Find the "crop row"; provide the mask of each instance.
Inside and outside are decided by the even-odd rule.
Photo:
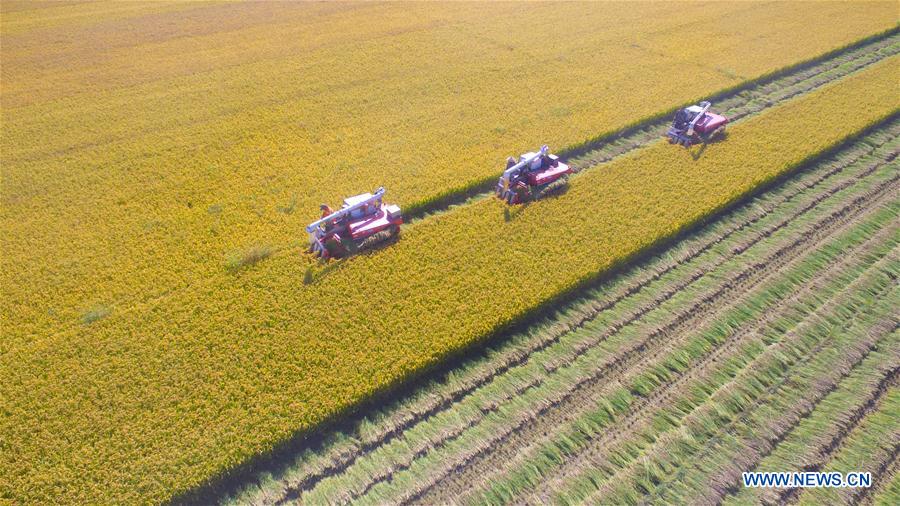
[[[841,384],[839,389],[827,396],[806,419],[802,420],[753,470],[760,471],[776,471],[788,469],[822,470],[825,464],[845,445],[850,435],[858,429],[867,417],[885,406],[884,401],[891,391],[895,389],[898,375],[898,356],[885,349],[877,349],[866,360],[869,364],[856,371]],[[787,490],[744,488],[736,491],[728,500],[732,504],[764,501],[771,502],[788,500],[800,490]]]
[[[845,330],[838,327],[831,340],[823,340],[827,334],[816,336],[826,343],[822,350],[786,376],[782,376],[788,368],[782,359],[753,369],[753,377],[728,390],[682,423],[681,430],[670,432],[639,452],[640,458],[610,477],[592,497],[603,497],[613,501],[632,500],[641,494],[664,501],[712,500],[740,478],[740,463],[754,456],[745,446],[756,440],[769,442],[767,438],[777,439],[779,432],[788,429],[811,410],[821,398],[828,393],[876,346],[882,344],[896,327],[894,322],[884,324],[867,318]],[[710,474],[709,481],[694,481],[681,470],[691,470],[695,462],[699,469]],[[869,307],[868,293],[862,293],[854,303],[858,306]],[[815,333],[833,329],[836,322],[831,321],[809,331]],[[889,308],[882,300],[879,309],[882,315],[888,314]],[[693,491],[678,483],[676,479],[696,485]],[[741,459],[737,466],[731,466],[735,459]],[[724,472],[730,474],[722,477],[716,475]],[[804,336],[809,340],[815,334]]]
[[[275,258],[224,283],[202,287],[202,293],[177,293],[124,315],[112,315],[76,331],[52,335],[38,341],[10,344],[0,360],[6,375],[0,394],[11,401],[1,427],[13,451],[2,455],[0,473],[11,477],[13,496],[23,501],[59,500],[96,501],[139,497],[160,499],[198,485],[291,437],[339,414],[352,405],[497,332],[644,249],[725,208],[748,193],[893,114],[895,107],[895,58],[889,58],[852,76],[734,126],[728,142],[711,145],[697,161],[687,152],[661,143],[573,179],[567,194],[539,202],[506,220],[499,202],[482,201],[424,221],[391,248],[334,265],[308,285],[302,284],[304,265],[289,258]]]
[[[639,396],[625,416],[616,417],[615,422],[599,434],[588,432],[589,440],[581,445],[565,444],[558,446],[567,434],[574,434],[576,438],[584,437],[584,429],[579,429],[578,425],[563,432],[562,437],[553,439],[551,445],[538,446],[539,453],[560,448],[567,450],[570,458],[545,467],[541,480],[532,484],[548,495],[573,479],[565,477],[584,469],[618,451],[607,447],[612,443],[620,444],[624,434],[638,433],[642,437],[648,437],[644,432],[653,433],[653,418],[660,415],[660,406],[677,405],[687,392],[709,389],[710,378],[716,379],[714,372],[719,365],[733,360],[732,354],[742,348],[745,357],[752,357],[760,351],[759,342],[774,324],[788,317],[803,315],[811,298],[823,297],[826,291],[819,289],[817,280],[813,279],[800,290],[795,292],[764,314],[758,310],[778,300],[770,295],[790,287],[782,281],[751,297],[748,304],[727,312],[715,320],[715,324],[683,351],[674,353],[668,360],[656,364],[648,370],[636,372],[632,395]],[[504,483],[515,478],[516,472],[505,472],[510,477],[499,481],[492,489],[501,490]],[[526,458],[520,468],[534,467]],[[711,351],[704,348],[703,343],[715,343]],[[762,340],[771,345],[771,337]],[[520,467],[510,466],[514,471]]]
[[[741,254],[755,243],[779,231],[779,242],[791,241],[804,230],[822,228],[822,223],[797,219],[813,209],[811,216],[831,213],[873,187],[872,175],[877,167],[882,181],[892,178],[893,170],[876,162],[897,148],[895,141],[878,149],[878,158],[859,157],[872,150],[862,143],[849,152],[856,153],[850,160],[844,153],[839,158],[840,162],[826,164],[775,194],[767,196],[730,220],[721,222],[681,249],[682,263],[674,272],[669,253],[645,268],[654,275],[648,280],[642,273],[601,288],[595,295],[597,299],[584,303],[566,317],[535,332],[515,338],[509,344],[490,353],[487,359],[458,370],[443,383],[426,386],[420,396],[392,411],[377,416],[359,427],[352,438],[341,435],[319,454],[304,455],[295,468],[283,473],[280,483],[266,484],[258,497],[288,497],[317,483],[316,474],[341,472],[315,495],[320,500],[335,500],[325,490],[342,491],[367,487],[375,475],[394,479],[398,462],[409,461],[403,454],[416,455],[434,451],[492,414],[500,418],[510,418],[509,412],[495,414],[496,410],[528,389],[540,387],[546,376],[572,360],[571,351],[585,348],[583,344],[622,327],[628,322],[643,319],[657,320],[672,310],[664,308],[647,311],[708,276],[730,257]],[[590,364],[602,362],[602,357],[589,356],[581,363]],[[736,267],[751,261],[745,256],[728,264]],[[358,464],[361,469],[353,473],[344,473],[345,466]],[[636,337],[628,332],[618,342],[627,343]],[[447,460],[447,454],[439,451],[434,459]],[[384,449],[378,449],[396,437],[402,438]],[[849,189],[862,178],[868,178],[860,187]],[[447,399],[444,403],[435,405],[436,399]],[[493,435],[498,431],[480,430]]]
[[[498,428],[485,432],[492,435],[477,448],[491,453],[485,458],[467,463],[465,468],[457,468],[461,473],[452,476],[450,489],[445,482],[431,489],[447,495],[479,484],[496,485],[495,490],[501,490],[506,481],[497,477],[495,471],[521,468],[528,473],[541,469],[528,457],[537,455],[544,464],[546,455],[557,455],[554,461],[557,465],[566,459],[558,460],[564,455],[570,455],[586,443],[585,434],[589,440],[597,439],[597,430],[615,430],[619,423],[629,425],[627,419],[621,421],[618,416],[624,414],[614,409],[610,412],[611,406],[638,410],[642,403],[636,395],[653,393],[653,388],[647,389],[647,385],[654,386],[654,375],[667,370],[678,371],[677,365],[691,357],[703,356],[710,342],[716,343],[716,339],[687,339],[690,326],[668,332],[667,339],[657,345],[648,346],[641,333],[625,329],[607,340],[610,345],[622,340],[627,348],[631,341],[637,342],[641,353],[631,367],[606,374],[603,366],[606,361],[595,352],[587,355],[552,382],[571,383],[573,374],[601,380],[589,389],[576,382],[582,388],[568,398],[547,391],[530,393],[530,400],[539,407],[525,426],[514,427],[514,432]],[[496,432],[512,435],[501,442],[500,448],[487,444]],[[661,306],[658,312],[663,315],[684,303],[684,299]],[[519,417],[507,412],[500,426],[517,423]],[[785,294],[776,291],[777,297],[759,295],[763,302],[770,304]],[[650,317],[643,335],[658,327]],[[674,315],[677,321],[678,313],[698,310],[696,305],[688,305]],[[712,317],[710,313],[704,311],[693,323]],[[698,296],[696,292],[688,291],[684,296],[689,301]],[[447,461],[447,455],[434,455],[432,461]],[[552,410],[542,407],[560,400],[565,401],[558,406],[552,404]],[[662,378],[675,381],[677,374],[670,373]],[[547,437],[541,434],[553,434],[551,444],[547,445]],[[615,424],[603,418],[614,414]],[[594,405],[601,410],[595,414],[589,409]],[[746,308],[743,313],[735,310],[739,316],[748,317]],[[436,497],[429,496],[422,501],[429,502]],[[642,387],[628,387],[631,382]],[[530,445],[527,451],[521,447]],[[714,332],[714,337],[723,338]]]
[[[401,8],[397,6],[295,7],[210,6],[201,10],[208,26],[243,27],[173,40],[137,19],[126,33],[105,34],[122,45],[98,43],[37,62],[47,34],[19,35],[4,44],[4,73],[18,70],[4,87],[4,253],[15,268],[3,271],[2,317],[15,338],[30,339],[184,289],[192,289],[212,277],[227,279],[226,258],[257,247],[295,256],[306,240],[302,231],[322,202],[337,203],[341,198],[385,185],[391,198],[411,211],[492,179],[505,156],[545,142],[559,148],[622,128],[699,97],[727,89],[888,28],[876,12],[829,4],[833,18],[812,7],[785,5],[771,11],[732,4],[679,9],[661,4],[596,10],[575,6]],[[812,10],[823,25],[801,43],[767,55],[761,45],[796,36],[800,25],[808,30]],[[673,41],[693,36],[705,23],[721,28],[710,43],[672,51]],[[179,12],[159,16],[187,30],[202,28],[195,17]],[[547,35],[496,30],[498,24],[536,27]],[[540,43],[563,25],[567,34],[552,45]],[[256,26],[264,16],[280,16],[278,27]],[[71,33],[58,35],[78,47],[82,42]],[[765,26],[751,35],[737,26]],[[193,55],[192,65],[184,65],[183,54]],[[101,59],[88,50],[108,50]],[[82,35],[97,37],[97,28]]]

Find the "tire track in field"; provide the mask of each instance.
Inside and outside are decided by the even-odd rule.
[[[761,220],[776,210],[781,204],[788,202],[855,164],[862,157],[870,154],[894,139],[892,134],[889,139],[869,149],[867,144],[858,143],[859,147],[846,149],[839,154],[844,158],[813,179],[805,182],[797,189],[773,203],[768,202],[745,220],[710,240],[687,248],[687,254],[671,261],[662,268],[643,277],[603,303],[593,304],[587,315],[578,321],[562,326],[555,335],[526,350],[518,350],[506,355],[494,369],[471,382],[463,389],[437,400],[431,400],[417,412],[404,414],[388,423],[388,429],[372,440],[355,448],[346,448],[330,463],[300,480],[282,495],[281,501],[297,499],[303,491],[311,488],[322,479],[339,473],[354,463],[358,457],[389,441],[420,421],[428,418],[448,408],[494,378],[527,361],[531,354],[546,348],[557,341],[561,335],[579,328],[599,313],[614,306],[674,269],[692,260],[724,240]],[[828,196],[848,187],[873,172],[878,167],[871,167],[866,172],[830,188],[827,192]],[[820,195],[814,202],[804,207],[808,210],[825,199],[826,195]],[[856,154],[848,159],[844,156],[846,152]],[[897,124],[889,128],[896,135]],[[792,219],[803,214],[798,212],[792,215]],[[897,153],[892,153],[887,159],[891,159]]]
[[[363,489],[347,491],[339,500],[346,501],[351,501],[365,494],[377,484],[391,479],[394,473],[408,469],[414,460],[422,456],[432,449],[442,446],[454,440],[469,428],[475,425],[481,419],[470,422],[461,428],[445,434],[445,438],[436,444],[429,444],[415,452],[411,458],[397,464],[383,467],[378,475],[363,484],[354,484]],[[610,330],[596,340],[595,345],[617,332],[622,328],[639,319],[663,302],[680,291],[684,287],[677,287],[672,290],[667,290],[662,299],[658,298],[650,303],[643,306],[629,316],[611,325]],[[538,380],[519,387],[516,391],[500,398],[500,402],[494,403],[483,409],[482,418],[489,413],[494,411],[504,402],[540,385],[544,378]],[[568,365],[582,355],[588,352],[594,346],[581,346],[575,353],[561,361],[555,362],[544,367],[548,373]],[[629,363],[633,363],[638,354],[642,352],[643,348],[635,347],[628,351],[626,357]],[[616,361],[609,373],[615,372],[625,367],[624,362]],[[700,276],[691,276],[697,280]]]
[[[804,283],[788,297],[777,302],[777,306],[760,317],[734,328],[722,343],[682,373],[671,373],[675,380],[659,386],[650,396],[639,398],[625,415],[602,433],[598,438],[591,440],[590,445],[576,455],[569,455],[570,459],[551,473],[544,476],[542,485],[532,493],[549,503],[550,492],[558,489],[569,470],[583,468],[590,465],[598,465],[614,444],[649,424],[647,416],[651,410],[668,405],[675,398],[683,394],[694,380],[705,381],[715,373],[712,369],[706,369],[711,365],[724,362],[747,341],[762,341],[766,327],[783,315],[797,312],[795,305],[809,295],[821,290],[824,282],[878,245],[890,231],[883,231],[872,238],[859,250],[838,260],[836,264],[826,267]],[[815,313],[805,316],[794,328],[823,311],[824,306]],[[770,350],[752,359],[744,368],[762,359]],[[837,300],[848,289],[830,296],[829,301]],[[778,349],[783,343],[768,349]],[[828,302],[827,308],[835,305]]]
[[[794,405],[769,425],[785,428],[775,430],[774,443],[780,442],[786,433],[791,430],[815,409],[819,402],[836,389],[841,381],[852,373],[855,368],[864,360],[883,338],[898,328],[897,320],[889,316],[879,321],[866,335],[865,339],[851,343],[834,366],[829,369],[826,377],[819,377],[817,382],[812,387],[813,393]],[[789,383],[794,375],[788,375],[765,390],[765,392],[743,409],[728,424],[717,428],[719,434],[732,431],[739,422],[743,422],[781,388]],[[728,469],[728,475],[724,478],[729,485],[740,478],[741,469],[748,466],[759,454],[754,447],[748,444]],[[627,477],[618,476],[627,472],[635,472],[633,463],[626,468],[617,473],[603,487],[588,498],[588,502],[599,500],[611,491],[611,483],[618,481],[627,481]],[[714,450],[711,443],[719,439],[718,435],[704,443],[704,453],[695,458],[702,458]],[[673,438],[664,436],[654,443],[654,449],[660,452],[664,451],[663,445]],[[716,501],[708,497],[694,499],[701,504],[712,504]],[[722,484],[721,478],[709,481]],[[759,440],[760,444],[766,445],[773,443]],[[646,504],[650,499],[645,497],[641,504]],[[823,345],[828,342],[826,339],[819,343]],[[714,491],[713,496],[721,495]],[[618,477],[624,479],[614,480]]]
[[[589,405],[596,393],[593,389],[608,375],[620,373],[632,366],[637,360],[651,360],[661,355],[670,341],[662,342],[666,337],[676,336],[680,342],[695,324],[735,304],[734,296],[747,293],[785,265],[835,232],[851,227],[870,205],[891,194],[890,190],[896,187],[896,176],[825,218],[788,245],[778,249],[762,261],[751,264],[683,311],[668,324],[652,331],[622,355],[612,359],[611,363],[601,364],[589,378],[574,385],[562,399],[554,399],[531,414],[528,418],[520,421],[506,433],[447,467],[439,475],[402,502],[444,503],[466,491],[481,476],[487,476],[544,434],[552,432],[553,428],[576,416],[579,406]]]

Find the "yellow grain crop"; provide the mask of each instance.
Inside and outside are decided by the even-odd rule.
[[[3,494],[18,502],[127,502],[163,500],[234,465],[363,398],[479,339],[661,238],[717,210],[748,191],[897,110],[898,57],[893,57],[860,73],[733,126],[726,142],[710,145],[697,161],[685,150],[661,142],[574,179],[568,193],[524,207],[507,222],[499,201],[484,200],[409,226],[402,241],[378,252],[331,264],[310,286],[301,283],[307,264],[290,255],[277,256],[230,277],[212,279],[166,297],[42,339],[16,343],[0,357],[3,448],[0,473],[6,480]]]
[[[0,351],[15,342],[32,341],[153,302],[217,276],[227,280],[229,257],[254,248],[296,252],[304,239],[302,228],[316,214],[319,204],[386,184],[390,200],[409,206],[496,176],[504,157],[545,142],[559,149],[895,26],[896,3],[637,3],[493,4],[255,3],[45,4],[4,2],[0,18],[3,127],[0,226],[4,266],[0,273],[0,320],[5,334]]]

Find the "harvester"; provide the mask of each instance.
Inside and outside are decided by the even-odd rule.
[[[342,257],[354,254],[358,251],[397,236],[403,222],[400,206],[383,204],[384,187],[380,187],[372,193],[366,193],[346,198],[339,210],[333,211],[325,204],[321,205],[322,217],[306,227],[310,240],[310,251],[323,258]]]
[[[568,175],[572,173],[572,169],[566,164],[561,162],[557,156],[549,153],[549,147],[545,144],[539,151],[522,154],[517,162],[511,156],[507,162],[507,168],[499,179],[496,189],[496,195],[511,205],[534,199],[567,185]]]
[[[724,133],[728,120],[723,116],[710,112],[711,102],[703,101],[698,104],[677,111],[671,127],[667,133],[670,143],[689,147],[697,143],[707,143],[716,136]]]

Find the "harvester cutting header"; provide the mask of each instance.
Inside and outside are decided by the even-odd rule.
[[[677,111],[671,127],[667,133],[670,143],[682,145],[688,147],[696,143],[707,143],[716,136],[724,133],[728,120],[723,116],[710,112],[711,102],[703,101],[698,104]]]
[[[345,199],[341,208],[335,212],[325,204],[321,204],[322,217],[306,227],[310,240],[310,251],[323,258],[347,256],[378,243],[397,236],[403,222],[400,206],[383,204],[384,187],[380,187],[373,192],[350,197]]]
[[[507,158],[507,167],[499,179],[496,189],[497,196],[511,205],[538,198],[543,195],[567,184],[568,176],[572,171],[568,165],[561,162],[557,156],[549,153],[549,147],[545,145],[536,152],[531,152],[521,155],[518,162],[512,157]]]

